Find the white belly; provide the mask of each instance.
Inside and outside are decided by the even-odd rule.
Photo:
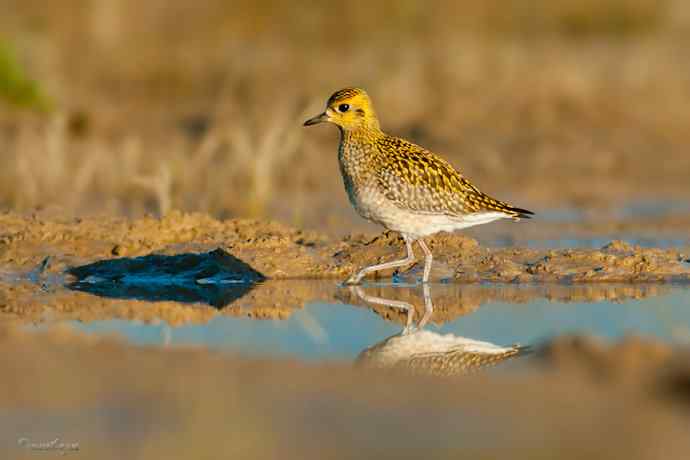
[[[440,214],[411,211],[400,208],[376,191],[368,191],[364,190],[353,199],[353,204],[358,212],[365,218],[382,225],[388,229],[402,233],[416,239],[443,231],[448,232],[483,224],[504,218],[513,218],[509,214],[498,212],[488,212],[474,213],[462,216],[452,216]]]

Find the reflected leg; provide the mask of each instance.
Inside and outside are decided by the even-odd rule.
[[[402,309],[407,311],[406,325],[403,332],[404,334],[412,328],[412,322],[415,310],[411,304],[407,302],[388,299],[367,295],[360,286],[354,286],[349,288],[354,294],[364,301],[370,303],[377,304]]]
[[[406,325],[402,332],[403,335],[422,329],[430,319],[433,313],[433,304],[429,284],[423,284],[423,292],[425,307],[425,311],[417,326],[413,325],[413,317],[416,309],[410,303],[403,301],[388,299],[367,295],[361,287],[357,286],[350,287],[350,290],[362,300],[368,303],[378,304],[395,308],[399,308],[407,311]]]
[[[433,306],[432,299],[430,291],[430,287],[428,283],[423,283],[423,293],[425,305],[425,311],[422,317],[417,325],[417,329],[420,330],[423,328],[430,319],[433,313]]]
[[[364,268],[346,280],[344,284],[351,285],[355,285],[360,283],[361,281],[367,274],[386,269],[399,267],[411,264],[416,260],[412,247],[412,240],[404,235],[403,236],[406,244],[407,256],[403,259],[370,266]]]

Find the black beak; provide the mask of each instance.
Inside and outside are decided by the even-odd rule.
[[[328,117],[326,113],[325,112],[316,116],[305,121],[303,125],[305,126],[309,126],[328,121]]]

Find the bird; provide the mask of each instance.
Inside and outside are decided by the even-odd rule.
[[[356,359],[355,364],[359,367],[394,369],[417,375],[421,374],[442,377],[469,374],[498,364],[511,359],[526,356],[533,352],[532,347],[515,344],[506,347],[487,342],[449,334],[442,334],[428,330],[417,330],[411,333],[402,332],[389,337],[362,351]]]
[[[425,309],[425,313],[417,324],[413,325],[412,317],[416,309],[410,303],[400,300],[382,298],[368,295],[360,286],[350,286],[349,291],[365,303],[384,305],[394,308],[398,308],[408,311],[407,322],[402,331],[379,342],[360,352],[355,362],[359,367],[396,369],[409,373],[436,376],[451,376],[467,374],[495,365],[510,359],[524,356],[532,353],[533,347],[514,344],[506,347],[487,342],[449,334],[442,334],[424,329],[434,310],[430,287],[428,283],[422,284]]]
[[[349,87],[334,92],[327,101],[325,111],[305,121],[304,127],[326,122],[336,125],[340,132],[338,156],[340,170],[350,203],[362,217],[400,234],[405,242],[407,254],[405,258],[362,268],[344,282],[349,285],[359,284],[367,275],[381,270],[407,266],[417,261],[412,244],[417,242],[425,256],[422,284],[429,281],[433,259],[432,253],[423,239],[442,231],[450,232],[506,218],[516,220],[530,218],[534,213],[493,198],[482,192],[441,156],[402,138],[392,136],[383,132],[369,95],[361,88]]]

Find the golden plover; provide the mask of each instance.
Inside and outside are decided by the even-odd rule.
[[[350,287],[351,291],[364,302],[383,305],[407,310],[408,314],[407,324],[401,332],[383,340],[361,352],[356,361],[359,366],[396,369],[415,374],[423,374],[435,376],[451,376],[467,374],[493,366],[508,360],[526,355],[532,352],[532,347],[515,344],[505,348],[491,343],[448,334],[443,335],[423,328],[432,315],[433,306],[429,284],[422,284],[425,304],[425,314],[416,326],[411,325],[415,309],[410,303],[400,300],[386,299],[367,295],[359,286]]]
[[[503,347],[491,343],[448,334],[443,335],[429,330],[421,330],[407,334],[402,332],[387,338],[361,352],[356,360],[357,365],[365,367],[397,369],[410,373],[437,376],[452,376],[472,373],[498,364],[511,359],[524,356],[532,352],[531,348],[518,345]]]
[[[401,234],[406,244],[407,256],[403,259],[366,267],[351,276],[345,283],[357,284],[368,274],[376,271],[408,265],[416,261],[411,243],[418,242],[425,255],[423,282],[428,282],[433,256],[422,238],[443,231],[452,231],[507,218],[517,220],[534,215],[531,211],[515,207],[486,195],[465,178],[445,160],[428,150],[403,139],[385,134],[381,129],[370,99],[364,90],[357,88],[347,88],[335,92],[328,100],[324,112],[306,121],[305,126],[326,122],[336,124],[340,130],[339,161],[341,173],[350,202],[361,216]]]

